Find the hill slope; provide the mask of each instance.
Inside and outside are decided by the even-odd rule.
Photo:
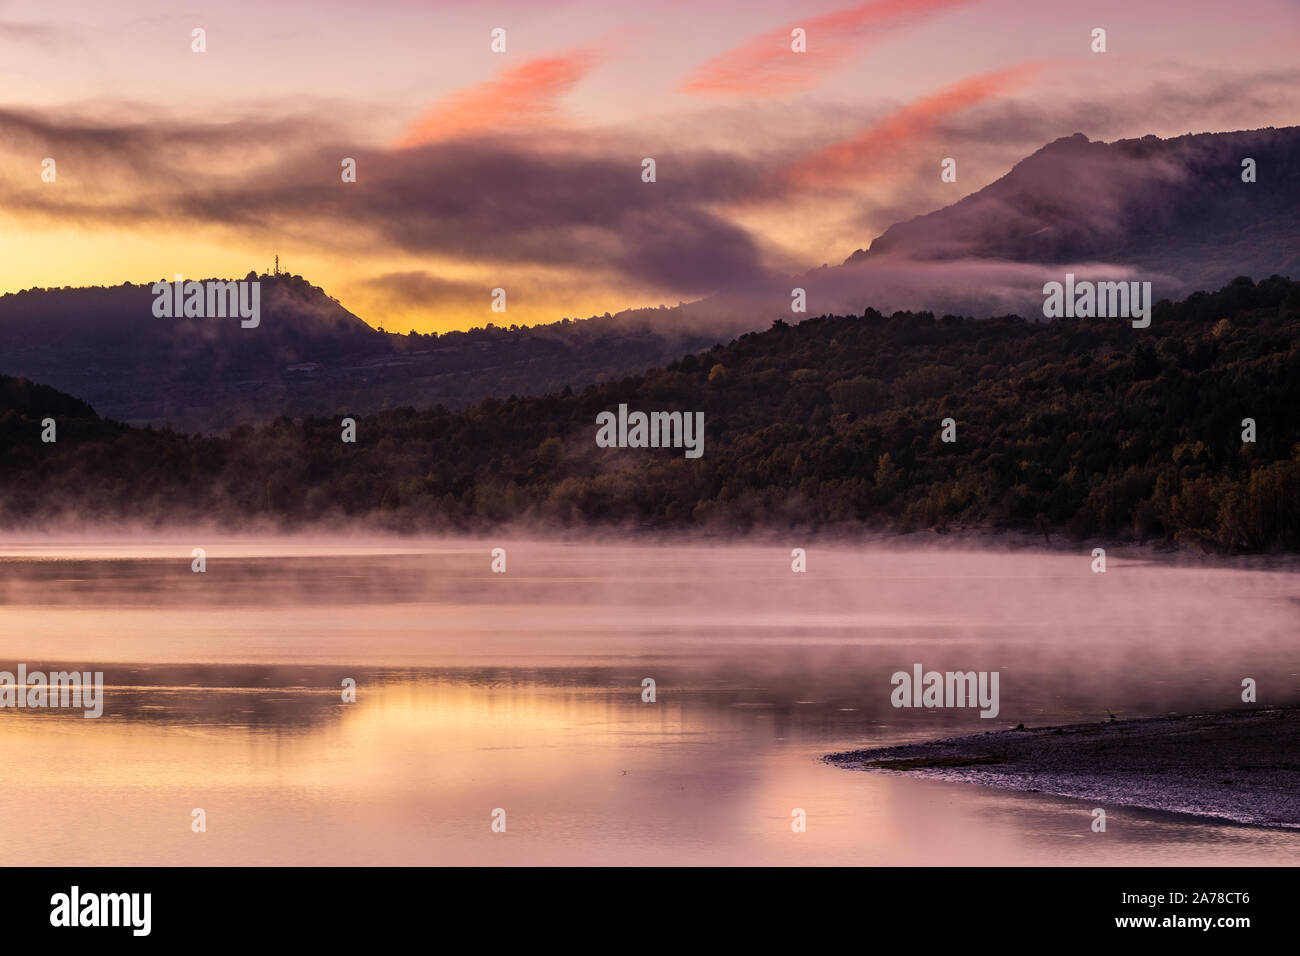
[[[984,321],[908,313],[816,318],[793,327],[783,323],[641,375],[571,393],[480,403],[462,412],[400,408],[358,420],[356,445],[342,443],[337,419],[237,428],[229,438],[192,438],[83,417],[60,421],[57,445],[39,440],[41,409],[13,399],[13,382],[0,389],[11,408],[0,411],[0,525],[59,520],[219,521],[234,526],[267,520],[293,526],[357,518],[395,529],[484,527],[517,520],[731,530],[755,528],[1018,528],[1186,542],[1223,550],[1300,549],[1300,283],[1276,277],[1259,284],[1243,278],[1215,294],[1158,304],[1147,331],[1107,319],[1063,320],[1047,325],[1009,317]],[[690,460],[679,448],[597,448],[596,416],[623,403],[633,410],[704,412],[704,456]],[[1258,441],[1242,443],[1242,418],[1256,420]],[[956,443],[941,441],[943,418],[956,420]]]
[[[1300,127],[1221,133],[1204,133],[1163,140],[1153,136],[1107,143],[1089,141],[1082,133],[1056,140],[1016,165],[1001,179],[950,206],[890,227],[865,250],[853,254],[848,264],[867,264],[884,259],[939,263],[956,260],[1037,264],[1052,268],[1054,278],[1069,267],[1091,263],[1091,272],[1110,266],[1155,282],[1161,297],[1172,297],[1200,289],[1218,288],[1236,276],[1300,275]],[[1256,182],[1243,182],[1243,159],[1254,159]]]
[[[1300,127],[1098,143],[1077,135],[1055,141],[1019,163],[1004,178],[944,209],[894,226],[843,264],[793,276],[768,275],[735,290],[671,309],[638,309],[600,318],[521,329],[487,328],[438,336],[403,336],[379,332],[298,276],[263,276],[263,322],[256,330],[217,320],[154,318],[149,286],[38,290],[0,296],[0,374],[27,377],[79,395],[108,416],[135,423],[224,432],[238,424],[289,416],[370,412],[403,405],[460,407],[490,395],[537,394],[622,377],[790,315],[791,288],[806,288],[810,313],[857,312],[867,307],[921,309],[973,315],[1041,314],[1042,284],[1072,269],[1082,277],[1150,279],[1157,299],[1218,287],[1236,276],[1300,275]],[[1258,182],[1241,182],[1241,159],[1256,159]]]
[[[370,412],[402,404],[463,406],[486,395],[546,392],[635,371],[718,341],[713,331],[676,327],[664,310],[634,310],[616,317],[511,330],[493,326],[468,332],[407,336],[382,332],[365,323],[320,289],[298,276],[250,276],[261,281],[261,321],[256,328],[241,328],[238,319],[155,318],[150,285],[34,290],[0,296],[0,373],[46,383],[84,398],[105,415],[136,424],[170,425],[178,429],[224,432],[241,423],[262,423],[279,416]]]

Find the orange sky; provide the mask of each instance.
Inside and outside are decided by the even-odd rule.
[[[40,2],[9,0],[0,14],[0,290],[259,272],[275,255],[373,324],[404,331],[543,322],[697,298],[771,271],[795,273],[842,260],[893,223],[950,203],[1003,175],[1014,162],[1056,137],[1078,132],[1104,139],[1294,124],[1300,8],[1285,0],[1245,0],[1228,8],[1208,2],[1022,3],[999,0],[875,0],[859,3],[712,0],[654,5],[376,2],[359,11],[341,0],[266,5],[236,0],[208,14],[146,0],[62,3],[57,21]],[[508,289],[507,314],[490,312],[492,288]],[[958,183],[940,182],[940,161],[958,159]],[[1094,27],[1107,29],[1107,53],[1089,50]],[[506,30],[506,52],[491,50],[493,28]],[[357,182],[342,182],[341,164],[356,159]],[[206,52],[192,52],[193,29],[206,30]],[[42,182],[42,159],[55,159],[56,181]],[[646,157],[656,160],[656,183],[640,179]],[[806,53],[790,49],[795,29],[806,35]]]

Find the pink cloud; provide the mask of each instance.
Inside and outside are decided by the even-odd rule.
[[[497,78],[457,91],[434,105],[411,123],[396,144],[400,147],[415,146],[468,132],[542,125],[552,121],[557,110],[557,101],[574,87],[598,62],[599,58],[590,51],[577,51],[557,56],[536,58],[505,72]]]
[[[787,183],[796,186],[832,186],[875,178],[888,169],[886,162],[906,147],[924,138],[952,114],[990,100],[996,96],[1027,84],[1043,66],[1041,62],[1031,61],[1005,69],[966,78],[942,90],[911,103],[851,139],[832,144],[797,161],[782,171],[781,176]]]
[[[864,42],[879,40],[884,32],[974,0],[875,0],[857,6],[793,22],[757,36],[745,44],[706,61],[682,85],[683,91],[694,93],[761,95],[775,95],[799,91],[813,87],[822,75],[839,66]],[[805,29],[807,39],[807,53],[797,54],[791,51],[792,31],[796,28]]]

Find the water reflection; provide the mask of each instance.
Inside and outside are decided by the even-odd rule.
[[[0,558],[0,668],[104,670],[107,691],[103,718],[56,711],[0,711],[0,764],[8,769],[0,807],[18,849],[49,863],[958,863],[1291,862],[1300,836],[1189,821],[1172,815],[1116,810],[1105,840],[1088,839],[1089,812],[1075,801],[838,770],[819,763],[824,752],[1029,723],[1230,707],[1241,675],[1257,676],[1278,704],[1298,686],[1293,573],[1174,567],[1112,559],[1107,576],[1090,575],[1086,560],[1059,555],[813,551],[809,575],[792,575],[780,549],[583,547],[512,542],[509,575],[492,575],[480,543],[391,551],[296,545],[210,547],[207,574],[192,574],[187,547],[5,550]],[[896,710],[889,705],[889,674],[917,662],[934,669],[1000,670],[1002,714],[985,722],[974,711]],[[489,832],[492,808],[508,810],[507,834]],[[208,811],[208,833],[190,832],[191,808]],[[808,833],[790,832],[792,808],[808,810]],[[642,678],[655,678],[657,701],[642,702]],[[357,681],[357,703],[342,701],[343,679]]]

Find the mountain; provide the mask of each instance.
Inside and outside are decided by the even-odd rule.
[[[896,225],[838,266],[825,266],[797,276],[770,275],[678,308],[645,309],[521,329],[493,327],[440,335],[399,335],[376,330],[301,276],[248,276],[262,283],[262,319],[257,328],[243,329],[237,320],[156,318],[149,285],[35,290],[0,296],[0,374],[25,377],[75,394],[114,420],[217,432],[282,416],[355,415],[404,406],[461,408],[487,396],[533,395],[615,380],[791,316],[791,290],[805,289],[808,315],[905,310],[972,315],[1042,315],[1043,285],[1073,271],[1079,278],[1149,280],[1156,300],[1221,286],[1236,276],[1300,275],[1300,127],[1099,143],[1077,134],[1054,141],[1014,166],[1003,178],[949,206]],[[1255,160],[1256,182],[1242,182],[1242,160]]]
[[[945,265],[966,284],[983,263],[994,281],[1005,265],[1039,266],[1044,277],[1059,279],[1067,269],[1099,278],[1126,276],[1154,281],[1157,297],[1177,297],[1196,290],[1217,288],[1237,276],[1300,275],[1300,127],[1188,135],[1165,140],[1152,136],[1109,143],[1091,141],[1080,133],[1054,141],[1014,166],[1003,178],[949,206],[893,226],[845,262],[846,267]],[[1254,160],[1254,182],[1243,182],[1243,160]],[[1030,297],[1042,294],[1036,277],[1029,285]],[[943,268],[933,268],[938,286],[943,286]]]
[[[151,286],[127,283],[116,287],[31,290],[0,297],[0,372],[37,380],[78,395],[106,414],[125,421],[172,422],[182,426],[228,427],[279,403],[277,393],[289,385],[286,367],[303,362],[354,365],[392,352],[387,338],[318,290],[297,277],[260,277],[261,323],[255,328],[242,328],[239,318],[181,319],[155,317]]]
[[[40,420],[54,403],[76,401],[0,379],[0,527],[55,524],[62,518],[254,527],[335,527],[355,521],[391,530],[487,529],[510,523],[742,531],[755,528],[840,531],[1001,529],[1187,544],[1215,550],[1300,551],[1300,282],[1274,277],[1259,283],[1242,277],[1218,292],[1157,305],[1147,330],[1113,319],[1063,319],[1047,324],[1008,317],[981,320],[913,313],[830,316],[772,327],[639,375],[572,393],[481,402],[462,411],[394,409],[357,420],[355,445],[343,442],[337,418],[236,427],[228,437],[191,436],[106,422],[66,403],[56,444],[42,444]],[[702,454],[691,458],[682,447],[601,447],[596,417],[622,405],[632,411],[701,413],[704,421]],[[954,420],[956,441],[944,442],[941,422]],[[1255,441],[1242,441],[1245,418],[1254,420]]]
[[[129,284],[105,288],[38,289],[0,296],[0,373],[42,382],[81,397],[106,416],[130,423],[168,425],[185,430],[224,432],[241,423],[269,421],[282,415],[361,414],[404,405],[461,407],[486,395],[546,392],[628,374],[718,341],[714,329],[687,328],[666,310],[636,310],[599,320],[563,321],[539,327],[509,330],[495,326],[440,335],[399,335],[376,330],[299,275],[250,275],[260,283],[260,319],[256,327],[243,328],[239,318],[161,318],[154,315],[152,286]]]
[[[1043,285],[1073,272],[1079,279],[1151,281],[1154,299],[1177,299],[1196,291],[1218,289],[1236,277],[1300,276],[1300,126],[1095,143],[1080,133],[1055,140],[1015,165],[1002,178],[948,206],[893,226],[841,263],[790,276],[767,276],[678,309],[703,323],[713,314],[734,322],[747,314],[752,329],[789,314],[792,288],[805,289],[808,315],[906,310],[985,317],[1012,314],[1042,317]],[[1242,160],[1254,159],[1255,182],[1244,182]]]

